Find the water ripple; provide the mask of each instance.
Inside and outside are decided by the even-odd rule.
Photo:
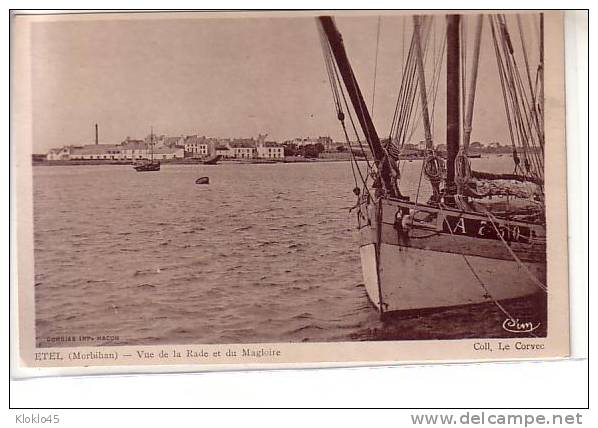
[[[493,336],[502,316],[491,304],[476,312],[477,326],[465,312],[449,311],[422,319],[412,318],[382,323],[365,295],[354,231],[354,216],[346,211],[355,203],[350,165],[341,162],[276,165],[221,165],[216,168],[192,165],[165,165],[159,173],[138,174],[128,166],[34,167],[35,300],[37,338],[42,347],[47,337],[65,334],[117,335],[121,338],[112,344],[278,342],[444,338],[457,334],[466,336],[484,329]],[[407,163],[402,175],[405,182],[418,183],[420,162]],[[201,189],[193,183],[197,177],[209,174],[211,184]],[[422,189],[421,200],[430,192]]]

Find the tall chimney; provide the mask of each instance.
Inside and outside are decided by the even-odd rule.
[[[96,122],[95,127],[95,143],[97,146],[98,142],[98,125]]]

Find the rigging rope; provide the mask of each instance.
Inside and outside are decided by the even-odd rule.
[[[420,119],[423,115],[421,105],[417,104],[415,111],[416,114],[414,120],[411,120],[411,114],[409,115],[407,124],[409,132],[408,132],[406,140],[412,141],[411,140],[414,134],[421,124]],[[435,17],[428,17],[426,25],[428,30],[424,30],[425,38],[424,36],[423,58],[424,68],[428,61],[429,46],[432,32],[431,30],[434,18]],[[416,78],[413,95],[415,98],[417,93],[420,89],[421,83],[419,78]],[[414,57],[414,71],[417,71],[417,50]],[[422,29],[425,28],[422,24]],[[427,91],[427,88],[423,88]]]
[[[329,45],[323,33],[323,29],[318,25],[322,50],[330,84],[338,119],[341,123],[342,128],[345,136],[346,144],[350,154],[351,160],[351,167],[356,190],[358,188],[358,184],[356,170],[361,180],[364,191],[368,193],[367,182],[367,176],[364,178],[350,145],[350,141],[344,120],[345,116],[342,105],[341,97],[339,94],[339,88],[348,113],[354,130],[356,131],[342,88],[336,67],[332,57]]]
[[[470,181],[472,173],[471,170],[471,164],[466,152],[462,146],[459,151],[454,160],[455,166],[454,182],[457,186],[457,194],[461,195],[465,193],[466,188]]]
[[[535,285],[536,285],[543,291],[547,294],[547,287],[539,280],[535,276],[519,258],[515,253],[510,246],[504,239],[504,238],[497,227],[493,219],[497,219],[490,212],[486,210],[486,214],[492,225],[496,233],[509,252],[513,258],[529,277]]]
[[[381,16],[379,16],[378,19],[377,31],[376,44],[376,48],[375,59],[374,70],[373,89],[372,98],[371,111],[371,115],[373,119],[374,113],[376,89],[377,68],[378,64],[379,42],[380,36],[381,20]]]
[[[440,183],[446,178],[446,167],[444,161],[433,149],[425,158],[422,164],[422,169],[425,175],[432,185],[434,202],[440,202]],[[419,193],[419,188],[421,181],[418,187],[418,195]]]
[[[442,61],[444,58],[444,51],[446,47],[446,34],[443,40],[443,46],[437,58],[433,58],[433,74],[432,78],[431,87],[427,92],[433,93],[431,115],[431,129],[433,140],[434,138],[434,115],[441,74],[441,69]],[[421,110],[418,110],[416,117],[411,128],[411,130],[407,139],[412,140],[414,134],[417,129],[417,125],[419,125],[419,119],[421,116]]]
[[[489,298],[499,309],[503,314],[507,316],[511,322],[515,322],[516,320],[510,312],[492,295],[471,264],[468,258],[463,252],[457,253],[462,256],[463,259],[467,265],[472,274],[479,284],[485,293],[484,297]],[[443,205],[441,202],[439,205],[439,215],[442,215],[444,224],[445,222],[450,233],[451,238],[456,242],[452,229],[443,211]],[[536,336],[533,332],[529,332],[531,336],[536,337]]]
[[[489,16],[493,40],[505,106],[515,165],[515,174],[519,168],[522,175],[529,177],[543,178],[543,133],[540,123],[539,115],[536,109],[534,90],[530,88],[531,94],[528,96],[517,62],[506,20],[504,15]],[[523,166],[519,161],[516,145],[521,146],[523,157]],[[524,57],[526,57],[526,50],[524,44]]]

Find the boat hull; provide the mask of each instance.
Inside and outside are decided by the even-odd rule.
[[[399,210],[409,209],[409,203],[382,203],[362,208],[360,215],[360,254],[365,287],[370,300],[381,313],[441,308],[520,298],[540,291],[539,284],[546,284],[546,269],[545,246],[540,236],[542,228],[532,225],[527,229],[520,223],[519,228],[535,238],[526,242],[525,237],[507,243],[498,238],[485,238],[465,234],[459,224],[472,227],[476,215],[468,214],[469,218],[466,223],[464,213],[436,211],[430,225],[398,231],[391,222]],[[463,223],[451,218],[463,218]],[[456,229],[447,230],[451,223]],[[430,208],[427,214],[434,213],[434,209]],[[480,217],[477,222],[482,223],[484,218]]]
[[[146,163],[140,164],[134,166],[134,169],[138,172],[146,172],[159,171],[160,169],[160,163],[158,162],[153,162],[149,163],[150,162]]]
[[[220,161],[222,157],[221,155],[215,155],[211,157],[202,161],[202,164],[207,165],[217,165],[218,161]]]

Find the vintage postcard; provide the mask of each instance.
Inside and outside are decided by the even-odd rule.
[[[69,373],[238,369],[555,358],[569,356],[565,110],[563,14],[557,11],[437,11],[219,12],[76,12],[45,14],[20,11],[11,16],[12,316],[14,376],[43,375],[41,368],[60,368]]]

